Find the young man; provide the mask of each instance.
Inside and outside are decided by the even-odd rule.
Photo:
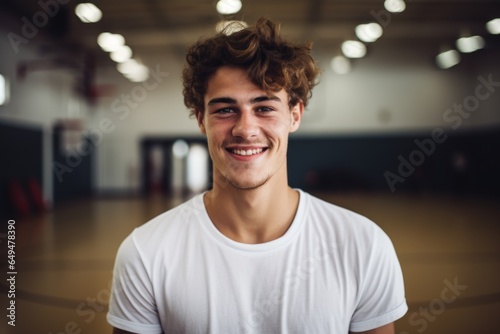
[[[206,136],[213,165],[213,188],[136,229],[121,245],[115,265],[113,289],[108,318],[116,333],[336,333],[358,332],[386,334],[394,332],[393,322],[407,312],[401,269],[391,242],[378,226],[361,216],[318,199],[302,191],[288,187],[286,154],[289,134],[297,130],[311,90],[319,73],[308,47],[292,45],[280,37],[279,28],[269,20],[260,19],[255,26],[229,35],[223,33],[199,42],[189,49],[183,77],[185,102],[196,117],[201,132]]]

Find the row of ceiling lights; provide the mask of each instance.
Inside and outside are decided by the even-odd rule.
[[[381,25],[372,21],[371,23],[356,25],[355,32],[356,37],[360,40],[349,40],[342,42],[341,47],[342,55],[340,55],[333,57],[330,64],[333,71],[338,74],[348,74],[351,70],[351,63],[350,59],[362,58],[366,55],[367,51],[366,45],[363,43],[372,43],[379,39],[383,34],[383,29]],[[402,0],[385,0],[384,6],[387,11],[393,13],[398,13],[403,12],[406,8],[406,3]]]
[[[342,43],[341,48],[343,55],[334,57],[331,62],[331,67],[337,74],[345,74],[350,72],[351,68],[351,63],[349,59],[356,58],[363,58],[366,54],[366,46],[361,42],[369,43],[373,42],[382,36],[383,30],[379,23],[371,23],[358,25],[355,29],[355,33],[360,41],[354,40],[349,40]],[[453,49],[445,51],[436,56],[436,63],[439,68],[446,69],[456,65],[460,62],[460,55],[458,51],[465,53],[470,53],[482,49],[485,45],[484,37],[477,36],[463,36],[456,41],[456,46],[458,50]],[[402,0],[385,0],[384,5],[385,9],[392,13],[400,13],[406,9],[406,3]],[[492,34],[500,34],[500,18],[496,18],[486,23],[486,28]]]
[[[483,37],[478,35],[472,36],[463,36],[458,39],[455,43],[457,50],[453,49],[448,49],[442,52],[436,56],[436,63],[440,68],[445,69],[452,67],[456,65],[460,62],[460,53],[471,53],[481,49],[485,47],[485,41]],[[491,34],[500,34],[500,18],[496,18],[491,20],[486,23],[486,27],[487,31]]]
[[[102,50],[109,53],[111,59],[116,62],[118,71],[130,80],[134,82],[141,82],[147,80],[149,76],[149,71],[147,67],[140,62],[131,57],[133,53],[131,48],[125,44],[125,38],[121,35],[108,32],[103,32],[98,36],[97,41]],[[102,12],[98,7],[91,3],[79,3],[75,9],[75,13],[83,23],[94,23],[99,21],[102,17]],[[240,0],[218,0],[216,7],[218,12],[223,15],[228,15],[236,13],[242,8],[242,4]],[[220,31],[224,30],[231,21],[222,21],[217,25],[216,30]],[[239,25],[231,25],[232,29],[237,29],[247,26],[243,21]]]
[[[331,67],[333,71],[339,74],[346,74],[350,72],[351,68],[351,63],[350,59],[362,58],[366,55],[367,49],[365,43],[373,43],[383,35],[383,29],[381,25],[372,21],[371,23],[357,25],[354,32],[359,40],[348,40],[343,42],[341,46],[342,55],[334,57],[331,61]],[[484,38],[480,36],[463,36],[456,41],[456,46],[459,51],[463,53],[470,53],[478,50],[484,47],[485,43]],[[447,50],[436,57],[437,66],[443,69],[449,68],[459,63],[460,56],[457,50]],[[240,0],[218,0],[216,7],[218,12],[223,15],[235,14],[242,8],[242,4]],[[384,0],[384,6],[387,11],[393,13],[402,13],[406,8],[405,0]],[[500,19],[493,19],[486,24],[487,30],[492,34],[500,34]],[[222,31],[231,21],[222,21],[217,24],[216,31]],[[244,22],[240,21],[240,25],[232,26],[236,29],[247,26]],[[231,33],[234,31],[225,31]]]
[[[130,47],[125,44],[125,40],[123,36],[119,34],[115,34],[108,32],[103,32],[98,37],[97,41],[102,50],[109,52],[111,59],[117,63],[117,70],[130,80],[134,82],[139,82],[147,80],[149,76],[149,71],[147,67],[132,57],[132,51]],[[75,7],[75,12],[82,22],[87,23],[93,23],[97,22],[102,18],[102,14],[101,10],[91,3],[81,3]],[[242,8],[242,4],[240,0],[218,0],[216,7],[218,12],[223,15],[227,15],[236,13]],[[224,30],[231,21],[220,21],[216,28],[219,31]],[[244,22],[240,22],[240,25],[231,26],[235,29],[247,26]]]
[[[345,41],[340,48],[345,56],[338,56],[333,58],[331,62],[332,69],[337,73],[344,74],[349,72],[351,67],[350,62],[348,58],[361,58],[365,56],[366,52],[366,46],[361,42],[369,43],[374,42],[383,35],[383,28],[377,23],[360,24],[356,27],[355,32],[360,41],[353,40]],[[219,0],[217,3],[216,8],[219,14],[226,15],[235,14],[242,8],[242,4],[240,0]],[[385,6],[387,10],[394,13],[403,11],[405,8],[405,4],[403,0],[385,0]],[[221,31],[230,23],[235,21],[222,21],[217,24],[216,29],[217,31]],[[246,22],[240,21],[239,25],[232,25],[231,27],[237,30],[246,26]],[[234,31],[224,31],[227,33],[231,33]]]
[[[126,45],[123,36],[104,32],[99,35],[98,43],[103,50],[110,53],[111,59],[118,63],[117,67],[119,71],[132,81],[145,81],[149,75],[147,67],[132,58],[132,50]],[[331,65],[332,70],[339,74],[349,73],[351,69],[351,63],[349,59],[361,58],[365,56],[367,51],[365,43],[372,43],[382,36],[384,30],[377,22],[358,25],[355,29],[355,33],[359,40],[348,40],[342,43],[341,50],[343,54],[332,58]],[[93,3],[81,3],[75,9],[76,15],[85,23],[98,22],[102,17],[102,13]],[[456,41],[457,49],[463,53],[469,53],[483,48],[485,43],[481,36],[463,36]],[[436,62],[439,67],[444,69],[449,68],[459,63],[460,57],[459,52],[453,49],[440,53],[436,58]],[[234,14],[241,10],[242,6],[241,0],[219,0],[216,5],[217,11],[224,16]],[[402,0],[385,0],[384,5],[385,9],[392,13],[399,13],[405,10],[407,4]],[[493,19],[486,24],[487,30],[493,34],[500,34],[500,19]],[[220,21],[215,30],[222,31],[231,21]],[[240,25],[232,25],[236,29],[247,26],[240,20]]]
[[[133,53],[131,48],[125,44],[125,38],[121,35],[108,32],[104,32],[98,35],[97,42],[102,50],[109,53],[111,59],[116,62],[118,71],[130,80],[134,82],[141,82],[147,80],[149,77],[149,71],[146,66],[133,58],[132,57]],[[102,18],[102,14],[101,10],[91,3],[79,3],[75,9],[75,13],[83,23],[93,23],[97,22]]]

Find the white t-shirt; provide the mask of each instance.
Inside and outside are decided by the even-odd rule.
[[[298,210],[291,226],[281,238],[261,244],[244,244],[233,241],[218,231],[209,218],[203,202],[203,195],[199,195],[179,206],[160,215],[132,232],[119,249],[115,265],[112,294],[107,320],[114,327],[140,334],[175,333],[343,333],[365,331],[393,322],[403,316],[407,310],[402,273],[393,245],[387,235],[376,225],[365,217],[321,200],[299,190],[300,196]]]

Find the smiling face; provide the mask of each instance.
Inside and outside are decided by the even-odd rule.
[[[299,126],[303,110],[302,101],[290,108],[288,104],[288,94],[283,90],[271,94],[267,93],[251,82],[243,68],[224,66],[219,68],[208,82],[207,89],[204,99],[204,111],[197,111],[198,124],[202,132],[206,135],[210,154],[213,163],[214,175],[214,187],[222,187],[229,185],[238,189],[255,189],[267,183],[271,180],[284,183],[283,187],[287,187],[286,157],[288,138],[289,133],[296,131]]]

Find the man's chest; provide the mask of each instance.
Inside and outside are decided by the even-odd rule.
[[[301,333],[324,332],[347,333],[356,297],[356,280],[351,273],[343,268],[342,259],[332,253],[318,251],[318,246],[310,251],[299,251],[295,253],[277,254],[260,258],[256,256],[236,256],[232,254],[198,254],[198,260],[187,259],[166,271],[165,277],[155,290],[158,307],[163,326],[173,332],[196,333]]]

